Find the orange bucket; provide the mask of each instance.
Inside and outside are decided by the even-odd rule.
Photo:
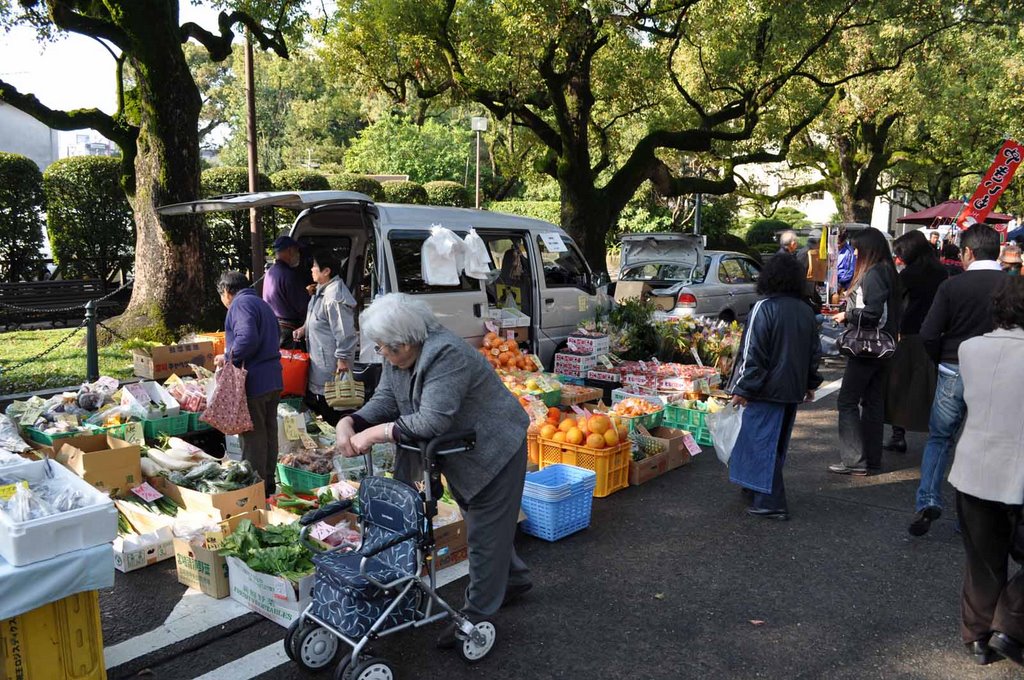
[[[302,396],[306,395],[309,366],[309,355],[305,352],[296,350],[280,349],[281,357],[283,383],[282,396]]]

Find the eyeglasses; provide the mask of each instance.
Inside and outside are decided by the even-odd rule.
[[[383,345],[379,344],[374,344],[373,349],[376,355],[382,355],[386,351],[393,353],[396,349],[394,346],[386,344]]]

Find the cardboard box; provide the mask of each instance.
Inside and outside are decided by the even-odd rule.
[[[592,356],[607,354],[610,352],[610,340],[607,335],[593,336],[571,335],[567,337],[567,345],[569,350],[576,353]]]
[[[214,494],[202,493],[167,482],[155,488],[170,498],[187,511],[203,514],[217,521],[223,521],[243,513],[266,509],[265,485],[262,481],[242,489]]]
[[[137,349],[133,350],[134,372],[136,376],[156,380],[161,380],[176,374],[180,376],[193,375],[191,364],[202,366],[210,370],[214,370],[214,342],[190,342],[180,344],[151,347],[147,350]]]
[[[117,537],[113,543],[114,565],[117,570],[125,573],[146,567],[174,556],[173,535],[170,528],[164,527],[154,532],[141,534],[128,538]]]
[[[32,459],[38,458],[39,459],[48,458],[56,460],[61,449],[64,445],[82,441],[87,441],[96,436],[95,433],[84,433],[70,437],[55,439],[53,445],[49,445],[27,439],[25,441],[39,454]]]
[[[675,469],[691,463],[691,457],[684,444],[684,439],[687,433],[683,430],[663,426],[654,428],[649,433],[654,439],[658,440],[668,458],[668,469]]]
[[[194,545],[183,539],[174,538],[173,542],[178,582],[188,587],[196,589],[216,599],[227,597],[230,593],[227,558],[219,555],[217,551]]]
[[[621,303],[626,300],[631,299],[639,299],[643,300],[648,298],[652,289],[650,285],[641,281],[617,281],[615,289],[615,294],[614,299],[616,303]]]
[[[661,475],[670,470],[668,453],[663,451],[640,461],[630,461],[629,484],[635,486],[645,483],[656,477]]]
[[[226,558],[228,567],[230,596],[235,600],[283,627],[288,627],[311,600],[314,577],[313,573],[304,577],[296,584],[282,577],[256,572],[236,557],[230,556]]]
[[[180,405],[165,388],[153,381],[144,381],[144,382],[128,384],[123,387],[121,393],[121,406],[141,405],[146,412],[146,419],[152,420],[161,418],[178,416],[180,412]],[[157,405],[162,404],[163,408]]]
[[[554,373],[562,374],[574,377],[585,377],[589,371],[594,369],[597,365],[597,361],[596,357],[576,354],[567,352],[560,352],[555,354],[554,363]]]
[[[457,505],[438,502],[438,515],[434,518],[435,560],[438,569],[442,569],[463,561],[468,558],[467,532],[465,522]],[[444,525],[438,527],[438,521],[447,521]],[[457,515],[458,519],[454,521],[449,521]]]
[[[141,469],[140,446],[103,434],[79,437],[70,442],[61,445],[57,453],[57,460],[77,474],[91,485],[116,497],[127,495],[132,487],[138,486],[143,480]]]
[[[658,311],[669,312],[676,308],[677,302],[677,298],[670,296],[651,295],[648,300],[653,303],[653,304]]]

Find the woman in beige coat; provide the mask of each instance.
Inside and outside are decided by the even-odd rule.
[[[1024,667],[1024,575],[1020,570],[1008,579],[1010,557],[1020,560],[1024,554],[1024,527],[1019,528],[1024,502],[1024,421],[1021,417],[1021,405],[1024,401],[1024,278],[1008,276],[1006,285],[998,288],[993,298],[994,331],[966,341],[959,346],[960,372],[963,382],[967,416],[948,481],[957,489],[957,507],[967,559],[961,601],[961,635],[976,663],[983,665],[1004,658]]]

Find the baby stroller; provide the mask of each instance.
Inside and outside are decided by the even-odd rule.
[[[391,680],[395,675],[385,659],[370,656],[365,646],[373,640],[411,628],[417,628],[452,617],[458,628],[456,649],[465,661],[473,664],[487,656],[496,641],[495,625],[486,621],[474,624],[437,595],[432,518],[437,514],[436,490],[441,483],[436,457],[472,450],[475,436],[472,431],[447,434],[424,443],[404,440],[398,444],[403,450],[420,455],[424,478],[423,492],[395,479],[369,476],[361,482],[358,494],[358,513],[362,527],[361,547],[345,543],[329,550],[308,539],[308,531],[318,522],[351,508],[352,500],[336,501],[301,517],[301,541],[313,551],[316,568],[312,602],[289,627],[284,642],[287,656],[307,670],[316,671],[337,663],[334,680]],[[372,476],[372,458],[366,455],[367,469]],[[344,644],[352,650],[343,656]]]

